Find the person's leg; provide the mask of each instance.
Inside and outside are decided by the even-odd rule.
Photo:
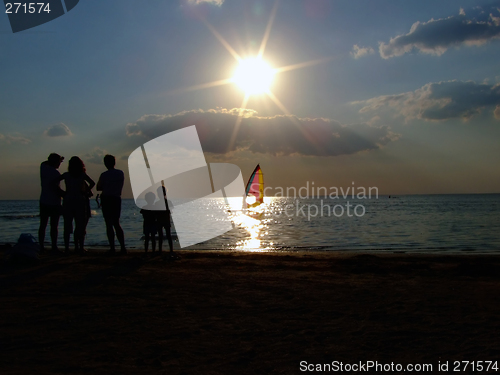
[[[118,219],[117,219],[114,225],[114,228],[116,232],[116,236],[121,248],[121,252],[124,253],[126,252],[125,242],[124,237],[124,233],[122,228],[120,224]]]
[[[58,251],[57,241],[58,235],[58,228],[60,216],[59,214],[54,213],[50,218],[50,224],[51,230],[50,228],[51,242],[51,246],[52,250],[57,251]]]
[[[115,233],[121,249],[121,253],[126,253],[125,243],[124,238],[124,233],[119,221],[121,213],[121,198],[117,197],[108,197],[104,196],[106,197],[101,197],[101,203],[103,207],[103,215],[106,210],[107,223],[108,239],[110,243],[110,247],[114,250],[114,237]],[[106,203],[106,209],[105,211],[104,202]],[[112,243],[110,237],[112,234]]]
[[[110,249],[111,253],[115,251],[115,245],[114,243],[115,235],[112,221],[108,218],[105,217],[106,232]]]
[[[115,235],[113,227],[113,216],[112,203],[109,198],[111,198],[106,196],[101,196],[101,203],[102,213],[105,221],[106,231],[108,242],[110,249],[109,253],[115,253],[114,239]]]
[[[73,235],[73,238],[75,242],[75,252],[78,253],[82,250],[80,246],[81,240],[82,240],[83,224],[83,218],[81,213],[77,212],[75,216],[75,231]]]
[[[84,247],[85,238],[86,234],[86,228],[88,224],[88,222],[90,218],[90,209],[89,212],[85,214],[86,215],[80,219],[82,219],[81,224],[81,226],[79,236],[79,249],[82,254],[86,251]]]
[[[85,212],[84,212],[82,207],[78,207],[75,211],[74,219],[75,223],[74,238],[75,248],[75,252],[79,253],[79,252],[83,251],[82,243],[84,235],[85,227]]]
[[[158,224],[158,235],[159,233],[158,242],[158,248],[160,253],[162,252],[163,236],[163,226],[160,224]]]
[[[43,252],[45,249],[44,250],[45,233],[49,218],[49,217],[43,210],[43,208],[40,208],[40,224],[38,234],[38,238],[40,247],[40,251]]]
[[[172,260],[175,260],[180,259],[180,256],[174,253],[173,250],[173,241],[171,232],[171,228],[172,227],[168,226],[166,228],[166,234],[169,246],[169,250],[170,250],[169,254],[169,258]]]
[[[121,200],[120,196],[115,198],[114,217],[114,225],[113,225],[115,229],[117,239],[120,244],[122,254],[126,253],[125,241],[124,236],[124,232],[120,224],[121,208]]]
[[[64,224],[64,235],[63,233],[64,240],[65,252],[68,253],[69,251],[70,234],[73,233],[73,216],[69,209],[65,209],[64,216],[63,214]]]
[[[152,252],[155,252],[156,244],[156,240],[154,231],[151,235],[152,248]]]
[[[70,235],[69,233],[65,228],[63,236],[64,243],[65,253],[69,253],[69,245]]]
[[[145,253],[149,252],[148,251],[149,241],[149,233],[145,233]]]
[[[173,254],[173,243],[171,233],[171,227],[169,226],[167,226],[165,227],[166,231],[166,235],[168,242],[169,246],[170,254]]]
[[[81,239],[81,229],[82,231],[81,225],[81,221],[75,218],[75,222],[74,239],[75,252],[78,253],[81,251],[80,245]]]

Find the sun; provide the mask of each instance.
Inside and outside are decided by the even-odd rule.
[[[239,65],[236,69],[232,81],[235,83],[248,95],[257,95],[269,92],[270,87],[273,81],[275,70],[270,67],[267,63],[260,58],[249,58],[244,60],[241,60]]]

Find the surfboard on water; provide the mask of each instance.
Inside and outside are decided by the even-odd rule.
[[[245,189],[247,200],[247,208],[255,208],[259,206],[263,203],[264,199],[264,183],[263,174],[260,165],[258,164],[252,173],[249,179]],[[252,197],[256,198],[254,202]]]

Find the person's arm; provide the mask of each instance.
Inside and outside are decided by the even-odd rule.
[[[61,175],[56,179],[54,179],[52,184],[53,184],[52,188],[55,190],[60,197],[64,197],[66,193],[66,191],[62,190],[60,186],[60,182],[64,179],[64,175],[65,174]]]
[[[120,192],[122,191],[124,184],[124,175],[123,171],[121,171],[120,186]]]
[[[85,173],[85,176],[84,177],[87,182],[89,185],[89,190],[93,190],[91,189],[95,186],[95,182]]]

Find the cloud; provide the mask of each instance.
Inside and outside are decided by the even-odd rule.
[[[52,137],[57,137],[70,136],[73,134],[69,128],[68,126],[63,123],[58,123],[60,124],[53,125],[48,128],[44,133],[45,136]]]
[[[415,22],[412,26],[409,33],[391,38],[387,44],[382,42],[379,43],[379,52],[381,57],[385,59],[400,56],[415,49],[428,54],[440,55],[447,51],[450,47],[471,46],[473,45],[478,46],[494,39],[500,38],[500,11],[494,6],[487,12],[475,10],[467,16],[462,8],[459,15],[449,17],[436,20],[432,19],[426,22]]]
[[[31,143],[31,140],[23,136],[18,134],[12,135],[5,135],[0,133],[0,141],[3,141],[7,143],[8,144],[14,143],[27,144]]]
[[[475,115],[480,113],[483,109],[497,106],[494,112],[496,118],[499,119],[500,91],[500,84],[492,85],[485,83],[478,83],[471,81],[460,81],[454,80],[435,83],[429,83],[414,91],[395,95],[380,96],[365,101],[352,103],[355,104],[364,104],[360,112],[376,111],[381,109],[387,107],[397,112],[408,120],[417,118],[429,121],[435,121],[446,120],[456,118],[469,119]]]
[[[224,2],[224,0],[188,0],[188,3],[194,5],[196,5],[206,3],[218,6],[221,6]]]
[[[141,137],[147,140],[187,126],[196,125],[204,151],[216,154],[223,154],[234,151],[246,151],[276,155],[287,155],[296,154],[312,156],[335,156],[356,153],[380,148],[384,145],[399,138],[398,134],[392,133],[387,126],[375,127],[365,123],[349,125],[344,125],[334,120],[319,118],[298,118],[294,116],[282,115],[270,117],[262,117],[252,110],[247,109],[236,132],[235,126],[239,109],[223,109],[219,108],[206,111],[200,110],[187,111],[174,115],[147,115],[143,116],[135,122],[127,124],[126,129],[128,137]],[[235,131],[235,137],[230,149],[231,137]]]
[[[494,111],[494,115],[496,119],[500,120],[500,105],[497,105]]]
[[[373,48],[371,47],[359,47],[358,45],[354,45],[353,48],[354,49],[350,52],[351,56],[357,59],[361,57],[366,56],[375,52]]]
[[[98,147],[95,147],[91,152],[84,155],[84,160],[85,160],[90,163],[98,164],[102,164],[103,163],[103,159],[107,152]]]

